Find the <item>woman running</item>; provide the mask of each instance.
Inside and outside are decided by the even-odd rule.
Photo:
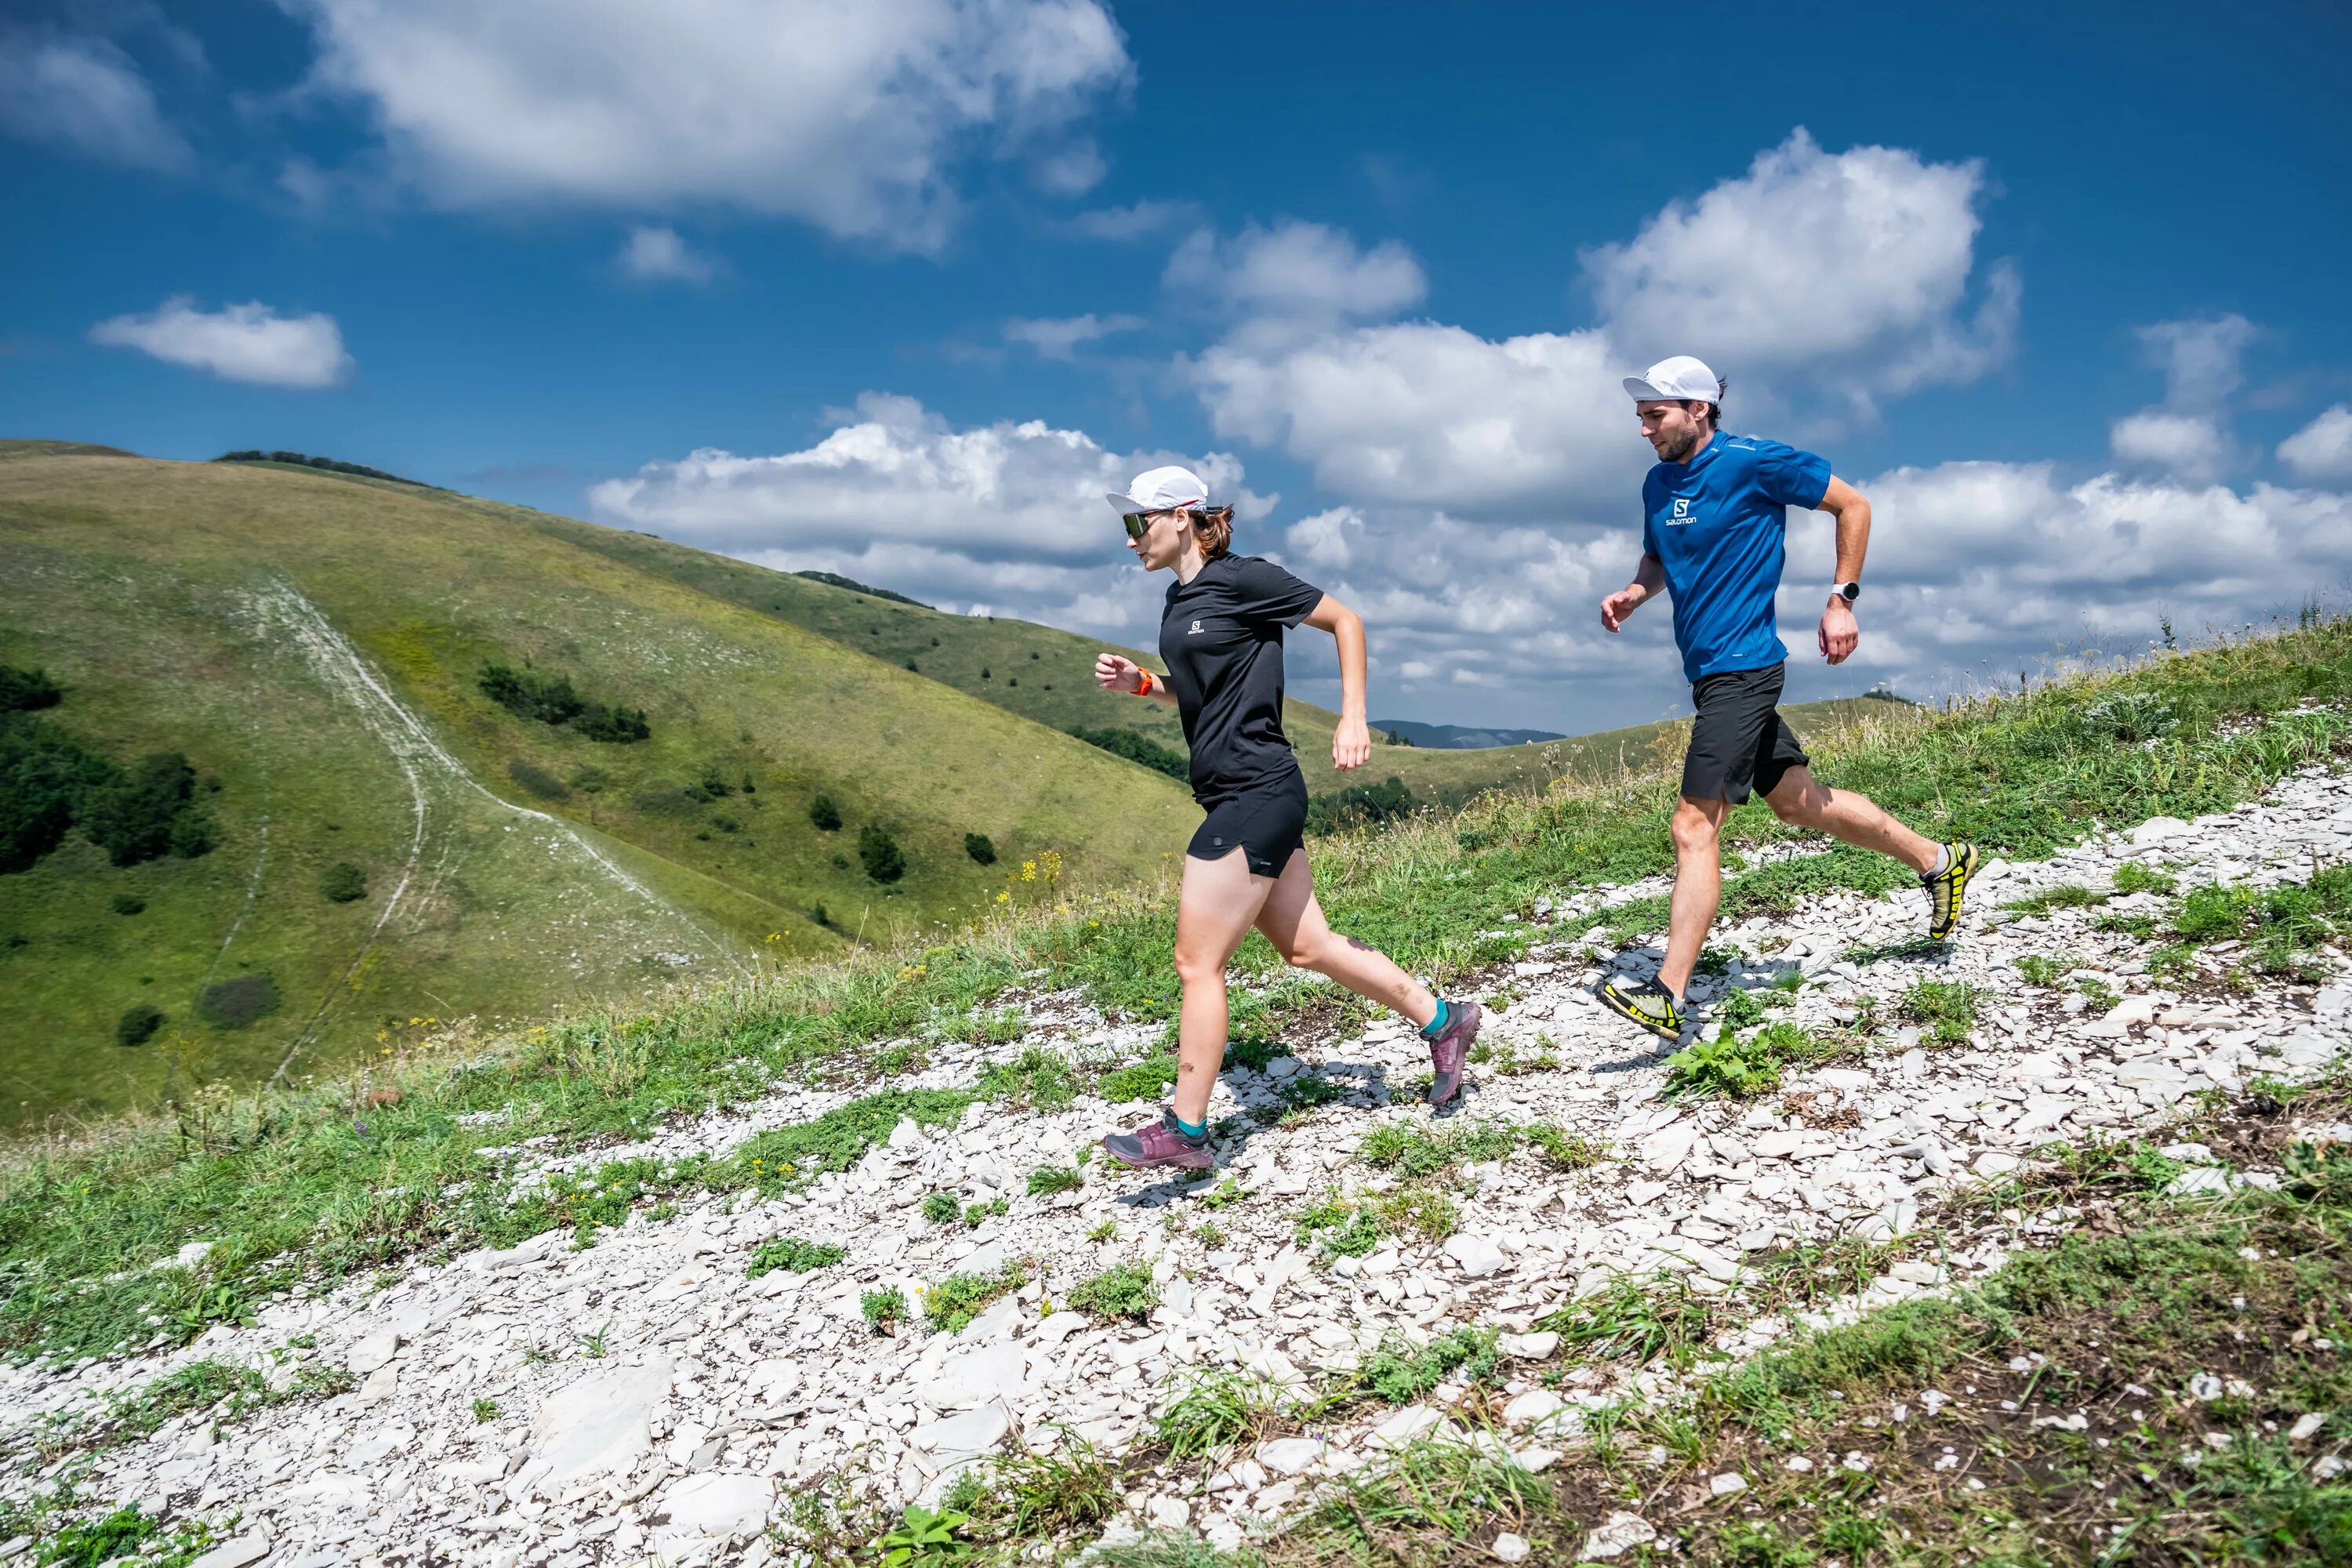
[[[1341,667],[1342,716],[1332,744],[1335,767],[1351,771],[1368,761],[1366,643],[1358,615],[1270,561],[1229,553],[1233,508],[1210,505],[1204,482],[1185,468],[1166,466],[1138,476],[1128,493],[1107,498],[1122,517],[1130,549],[1149,571],[1173,570],[1158,644],[1170,675],[1164,681],[1117,653],[1099,656],[1094,670],[1099,686],[1178,705],[1191,755],[1191,784],[1208,816],[1191,841],[1183,866],[1174,958],[1182,984],[1179,1068],[1173,1106],[1155,1125],[1103,1139],[1105,1151],[1128,1165],[1211,1169],[1206,1110],[1228,1041],[1227,963],[1254,924],[1291,964],[1313,970],[1408,1017],[1429,1045],[1434,1075],[1429,1101],[1442,1108],[1458,1094],[1468,1049],[1481,1025],[1478,1004],[1439,999],[1367,942],[1331,931],[1316,900],[1303,836],[1308,798],[1303,775],[1281,726],[1284,631],[1303,623],[1335,636]]]

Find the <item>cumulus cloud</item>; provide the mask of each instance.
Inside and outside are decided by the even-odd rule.
[[[715,263],[670,227],[640,226],[633,229],[622,247],[617,259],[623,275],[635,281],[675,281],[698,285],[709,281],[715,272]]]
[[[0,127],[16,137],[59,145],[102,163],[168,172],[183,171],[193,163],[193,152],[181,133],[164,120],[150,84],[135,62],[116,45],[102,37],[0,25]]]
[[[1320,224],[1286,219],[1270,227],[1253,226],[1224,240],[1209,229],[1196,231],[1172,254],[1164,273],[1164,284],[1177,294],[1196,296],[1250,322],[1326,323],[1358,318],[1386,318],[1420,303],[1427,293],[1427,279],[1411,252],[1394,240],[1364,250],[1347,234]]]
[[[185,296],[171,298],[149,315],[123,315],[96,324],[89,335],[95,343],[135,349],[165,362],[209,372],[226,380],[297,388],[320,388],[341,382],[354,367],[333,317],[321,313],[282,318],[270,307],[257,301],[205,311]]]
[[[1034,421],[957,428],[911,398],[868,393],[822,440],[803,450],[752,458],[709,448],[597,485],[589,493],[590,509],[601,519],[776,565],[838,570],[957,608],[981,604],[1005,614],[1137,635],[1151,622],[1156,595],[1135,579],[1115,517],[1103,499],[1143,469],[1172,461],[1192,467],[1246,519],[1263,515],[1272,500],[1248,491],[1241,462],[1223,453],[1114,452],[1080,432]]]
[[[2014,267],[1997,262],[1984,275],[1980,300],[1969,306],[1985,174],[1979,163],[1936,163],[1905,149],[1864,145],[1831,155],[1801,128],[1780,146],[1759,154],[1745,177],[1723,181],[1693,203],[1673,203],[1650,219],[1632,240],[1584,255],[1585,275],[1612,341],[1630,362],[1651,363],[1672,353],[1694,353],[1735,379],[1751,366],[1770,377],[1803,374],[1832,386],[1860,407],[1928,384],[1970,381],[2006,358],[2012,345],[2021,289]]]
[[[2352,484],[2352,408],[2339,403],[2327,409],[2309,425],[2281,443],[2277,449],[2278,458],[2305,481],[2325,484]]]
[[[1448,507],[1454,514],[1568,523],[1623,517],[1648,461],[1618,383],[1623,374],[1671,352],[1701,352],[1750,409],[1803,385],[1852,407],[1928,384],[1979,376],[2010,351],[2021,287],[2011,268],[1979,269],[1974,254],[1985,174],[1977,163],[1934,163],[1903,150],[1865,146],[1831,155],[1801,131],[1694,202],[1667,206],[1626,243],[1588,252],[1582,261],[1601,318],[1591,327],[1491,339],[1441,321],[1380,321],[1420,304],[1427,281],[1411,254],[1390,243],[1369,250],[1321,226],[1291,223],[1221,242],[1197,234],[1170,261],[1169,286],[1215,299],[1242,319],[1187,367],[1218,436],[1280,448],[1313,467],[1318,484],[1347,501]]]
[[[976,146],[1029,147],[1050,161],[1058,132],[1132,71],[1119,31],[1097,0],[716,0],[684,7],[603,0],[554,7],[531,0],[288,0],[316,33],[312,88],[362,104],[400,175],[435,200],[455,207],[502,207],[519,201],[638,209],[709,203],[803,218],[833,233],[921,248],[938,244],[954,217],[951,165]]]
[[[2166,377],[2164,403],[2120,418],[2111,426],[2111,448],[2125,464],[2161,469],[2189,484],[2210,484],[2231,467],[2235,454],[2227,428],[2227,400],[2242,386],[2242,354],[2258,332],[2245,318],[2233,314],[2213,319],[2172,321],[2141,327],[2137,333],[2147,357]]]
[[[1067,361],[1073,358],[1076,349],[1109,336],[1137,330],[1147,324],[1141,317],[1121,314],[1099,317],[1091,312],[1074,317],[1055,319],[1015,319],[1005,323],[1003,333],[1007,341],[1030,347],[1042,358]]]

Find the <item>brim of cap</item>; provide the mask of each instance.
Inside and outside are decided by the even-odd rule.
[[[1142,510],[1129,495],[1115,492],[1107,492],[1106,499],[1114,510],[1123,515]]]
[[[1625,377],[1622,384],[1625,391],[1637,401],[1649,400],[1678,400],[1671,394],[1660,391],[1645,379],[1639,377]]]

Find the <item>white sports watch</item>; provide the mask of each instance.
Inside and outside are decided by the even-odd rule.
[[[1832,584],[1832,595],[1843,600],[1850,605],[1857,599],[1862,590],[1859,582],[1852,581]]]

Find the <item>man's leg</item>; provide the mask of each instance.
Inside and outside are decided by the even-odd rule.
[[[1676,854],[1676,874],[1671,899],[1667,952],[1658,973],[1658,983],[1679,1002],[1686,994],[1691,974],[1717,910],[1721,892],[1719,832],[1727,805],[1723,798],[1695,799],[1685,795],[1678,800],[1672,822],[1672,834]]]
[[[1804,765],[1790,767],[1765,798],[1782,822],[1828,834],[1844,843],[1890,856],[1923,876],[1936,868],[1942,847],[1908,828],[1866,797],[1852,792],[1837,790],[1820,783]],[[1675,907],[1680,908],[1681,882],[1677,880]]]

